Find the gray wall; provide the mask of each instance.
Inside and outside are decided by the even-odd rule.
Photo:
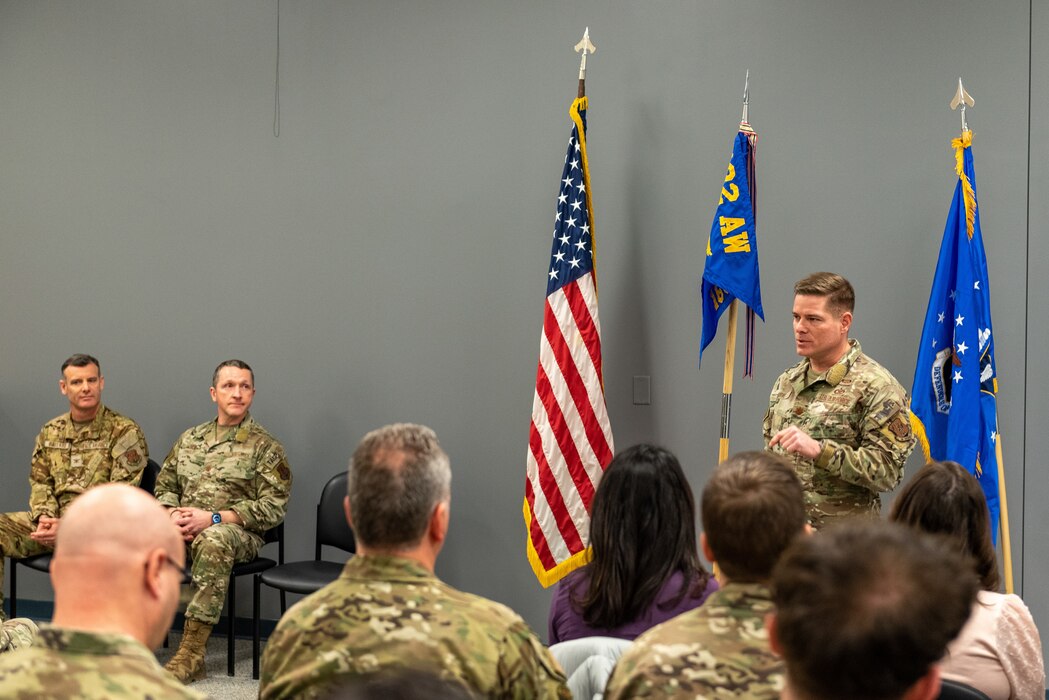
[[[678,451],[698,491],[716,461],[723,339],[718,338],[702,371],[695,369],[704,243],[739,114],[744,70],[751,69],[751,120],[759,132],[759,230],[766,323],[758,327],[755,380],[735,382],[733,450],[760,447],[760,422],[772,381],[794,358],[789,334],[792,281],[818,268],[841,271],[860,293],[853,335],[909,387],[932,273],[955,178],[949,142],[960,126],[947,104],[960,74],[978,103],[971,112],[984,234],[988,240],[1016,574],[1039,624],[1049,620],[1045,480],[1035,479],[1047,439],[1036,418],[1049,412],[1044,374],[1035,370],[1045,338],[1045,238],[1049,96],[1049,10],[1046,0],[996,2],[682,1],[483,2],[479,1],[285,2],[281,8],[281,137],[273,136],[275,2],[0,1],[0,475],[0,509],[24,509],[28,456],[39,425],[65,408],[56,386],[60,361],[74,350],[98,354],[107,379],[106,402],[143,424],[154,456],[162,458],[180,431],[215,414],[206,392],[212,367],[231,355],[251,361],[259,378],[254,415],[285,443],[297,480],[287,522],[291,557],[310,556],[316,495],[366,430],[397,419],[430,423],[452,457],[455,473],[452,533],[438,570],[452,584],[511,604],[544,634],[549,592],[538,587],[525,559],[522,508],[525,454],[552,216],[578,62],[571,48],[588,24],[599,52],[589,61],[590,147],[609,410],[618,447],[649,439]],[[631,405],[631,376],[652,376],[652,406]],[[38,578],[24,596],[47,597],[46,582]],[[1033,141],[1028,138],[1028,94],[1033,102]]]

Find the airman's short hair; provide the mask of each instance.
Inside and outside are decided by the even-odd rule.
[[[718,565],[730,580],[740,582],[767,581],[779,557],[797,535],[803,532],[807,522],[802,485],[790,465],[782,457],[763,451],[738,453],[716,468],[702,493],[701,514],[703,530]]]
[[[64,374],[64,370],[68,367],[86,367],[94,363],[101,373],[100,363],[96,358],[90,355],[81,353],[77,353],[72,355],[63,362],[59,371]]]
[[[244,361],[237,359],[232,359],[221,362],[214,371],[211,386],[216,388],[220,370],[226,367],[231,367],[249,371],[251,378],[252,386],[255,386],[253,369]]]
[[[349,468],[348,493],[355,535],[363,545],[374,548],[394,550],[408,548],[421,542],[436,505],[450,498],[451,473],[449,459],[442,449],[433,430],[425,426],[410,424],[393,424],[370,432],[363,438],[353,454]]]
[[[854,289],[847,279],[840,275],[828,272],[816,272],[797,282],[794,287],[795,295],[821,296],[827,298],[827,306],[838,315],[847,312],[853,312],[855,304],[855,293]]]
[[[772,594],[776,609],[775,637],[786,664],[789,685],[802,697],[817,699],[887,700],[901,697],[942,658],[950,641],[959,633],[969,617],[979,586],[976,574],[951,540],[934,538],[899,524],[864,518],[831,525],[812,537],[798,538],[778,562],[772,578]]]

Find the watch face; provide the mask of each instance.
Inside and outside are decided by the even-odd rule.
[[[212,518],[212,522],[215,524],[220,524],[221,522],[221,517],[219,513],[213,513]]]

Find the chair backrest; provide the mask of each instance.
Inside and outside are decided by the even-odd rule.
[[[147,460],[147,464],[143,471],[139,487],[151,495],[155,495],[155,489],[156,481],[160,471],[160,465],[151,458]]]
[[[317,508],[317,529],[315,558],[320,561],[322,545],[333,546],[351,553],[356,553],[355,537],[347,522],[343,505],[347,492],[348,472],[343,470],[331,478],[324,486]]]
[[[990,700],[989,696],[975,688],[963,683],[946,679],[942,679],[940,693],[938,697],[941,700]]]

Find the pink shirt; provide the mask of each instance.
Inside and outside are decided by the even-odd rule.
[[[1038,631],[1028,609],[1017,595],[980,591],[969,620],[958,636],[950,645],[941,665],[943,677],[965,683],[982,691],[993,700],[1043,700],[1045,696],[1045,677],[1041,645]]]

